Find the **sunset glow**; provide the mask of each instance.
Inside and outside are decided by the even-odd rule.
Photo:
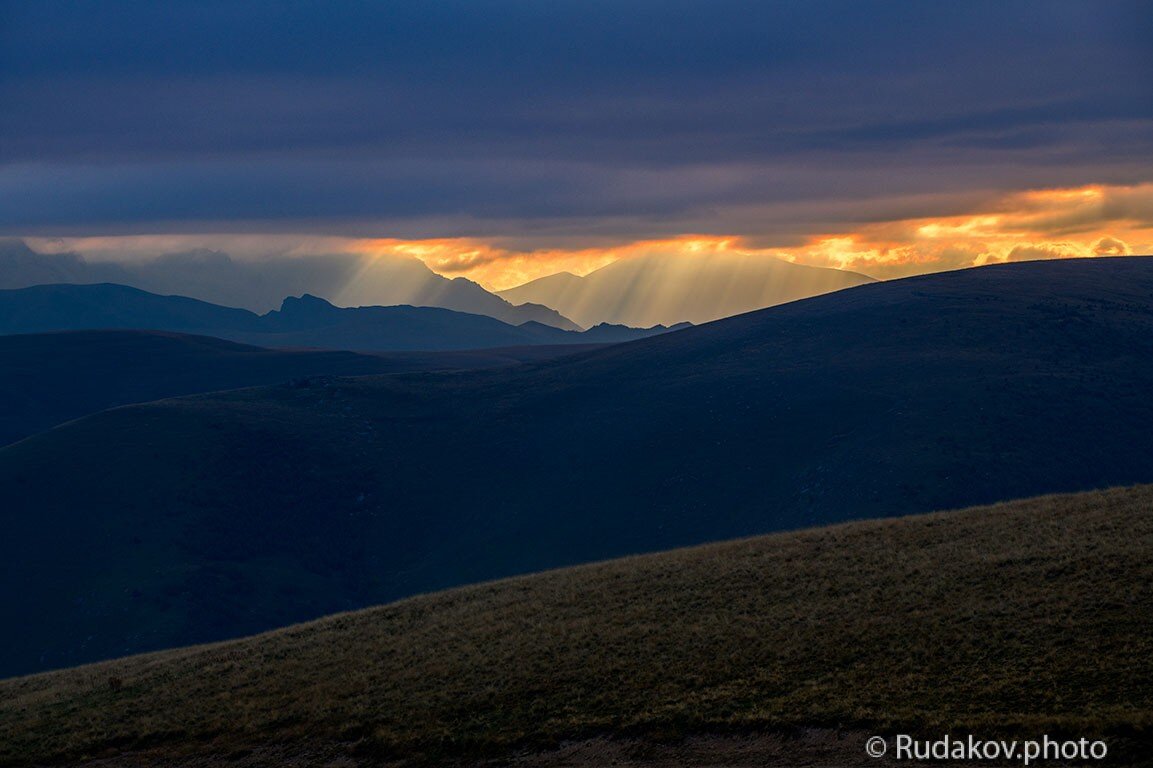
[[[855,271],[883,279],[1010,261],[1153,253],[1153,182],[1127,186],[1086,185],[1081,187],[1027,190],[988,197],[984,204],[943,216],[883,219],[859,224],[833,222],[805,235],[801,244],[787,247],[766,247],[757,243],[772,242],[773,233],[761,231],[723,235],[697,234],[631,240],[597,247],[550,247],[516,249],[499,246],[497,239],[474,237],[416,239],[277,234],[159,235],[71,238],[30,238],[37,248],[46,252],[76,251],[96,260],[148,260],[160,254],[201,248],[216,249],[240,258],[286,257],[349,253],[371,258],[406,257],[420,260],[439,275],[468,278],[491,290],[502,290],[563,271],[582,276],[621,259],[650,255],[708,258],[709,254],[738,253],[780,258],[795,263]]]
[[[747,237],[694,235],[632,242],[611,247],[564,250],[510,251],[468,238],[413,241],[389,239],[357,240],[350,244],[351,249],[368,255],[405,254],[422,260],[433,270],[448,277],[464,276],[497,291],[561,271],[582,275],[620,259],[641,255],[661,254],[705,257],[710,253],[733,251],[780,258],[796,263],[859,271],[881,279],[1016,260],[1153,253],[1153,183],[1125,187],[1092,185],[1074,188],[1023,191],[994,199],[985,209],[946,217],[875,222],[834,232],[814,232],[802,246],[783,248],[755,248]]]

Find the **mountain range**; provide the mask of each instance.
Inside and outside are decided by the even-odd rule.
[[[602,324],[586,331],[568,331],[533,321],[514,326],[491,317],[432,307],[401,306],[340,308],[312,295],[285,298],[280,309],[259,315],[248,310],[225,307],[181,296],[162,296],[117,284],[55,284],[0,291],[0,335],[72,330],[119,329],[155,330],[204,335],[265,347],[314,348],[371,352],[388,351],[437,351],[509,347],[531,345],[595,344],[612,343],[644,337],[671,330],[663,326],[643,330]]]
[[[132,261],[90,261],[75,253],[41,253],[33,250],[21,239],[1,239],[0,244],[0,290],[56,283],[84,284],[113,283],[136,287],[154,293],[177,294],[260,312],[275,308],[286,295],[318,294],[346,306],[369,305],[402,305],[440,307],[464,313],[486,315],[516,326],[531,321],[567,330],[581,330],[576,324],[547,307],[531,304],[515,306],[465,278],[448,279],[433,272],[418,259],[396,255],[374,257],[343,254],[292,257],[258,261],[237,260],[225,253],[206,249],[163,254],[151,259]]]
[[[713,253],[663,254],[624,258],[582,277],[564,273],[548,276],[498,293],[512,303],[533,302],[554,308],[584,326],[603,322],[639,326],[685,322],[697,324],[870,282],[872,278],[853,272],[801,265],[764,256],[721,251]]]
[[[262,313],[279,307],[284,296],[310,293],[341,307],[402,305],[440,308],[492,317],[514,326],[533,322],[573,331],[604,324],[643,327],[705,322],[873,281],[869,277],[848,271],[799,265],[775,258],[725,251],[685,254],[652,254],[621,259],[582,278],[563,272],[493,294],[465,278],[449,279],[433,272],[419,259],[395,254],[371,256],[344,253],[248,260],[205,249],[161,254],[150,259],[93,261],[74,253],[38,253],[21,240],[0,240],[0,290],[56,283],[84,284],[111,283],[126,285],[161,294],[176,294]]]
[[[523,365],[475,371],[335,379],[163,400],[89,415],[0,450],[0,562],[6,582],[25,586],[0,594],[0,612],[22,630],[0,639],[1,676],[148,650],[231,637],[429,590],[625,554],[847,520],[922,512],[1047,493],[1153,481],[1153,271],[1153,258],[1132,257],[1008,264],[871,284],[638,341]]]

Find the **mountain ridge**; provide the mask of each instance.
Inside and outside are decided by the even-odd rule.
[[[531,319],[564,330],[580,331],[580,327],[551,308],[529,302],[516,306],[466,278],[444,278],[415,258],[396,256],[374,257],[336,254],[251,262],[235,259],[223,252],[206,249],[161,254],[152,259],[128,262],[90,261],[75,253],[39,253],[19,239],[0,239],[0,289],[16,289],[51,283],[87,284],[117,283],[160,294],[193,295],[201,301],[244,307],[259,314],[277,306],[284,296],[310,291],[345,305],[392,305],[433,306],[492,317],[516,326]]]
[[[566,331],[532,319],[517,327],[485,315],[464,313],[439,307],[394,306],[338,307],[314,295],[284,298],[279,309],[259,315],[248,310],[226,307],[183,296],[163,296],[128,286],[110,283],[88,285],[66,284],[39,285],[21,289],[0,289],[0,333],[37,333],[68,330],[133,329],[195,333],[263,347],[309,347],[366,352],[395,351],[440,351],[542,345],[596,343],[602,331],[586,337],[583,331]],[[660,328],[620,330],[613,335],[616,341],[637,338],[669,330]]]

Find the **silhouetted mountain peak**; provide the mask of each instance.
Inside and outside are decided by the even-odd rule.
[[[64,282],[75,276],[87,266],[81,257],[74,253],[65,253],[46,255],[37,252],[30,248],[24,240],[17,238],[0,238],[0,264],[4,267],[6,272],[0,280],[0,287],[15,287],[8,284],[15,276],[19,282],[22,277],[28,285],[43,283]],[[98,278],[86,282],[100,282]]]
[[[306,293],[298,297],[289,296],[282,301],[280,312],[285,315],[298,316],[308,315],[313,316],[324,316],[340,312],[340,309],[325,299]]]
[[[637,329],[624,324],[616,323],[602,322],[592,327],[588,331],[633,331]],[[640,330],[650,330],[654,331],[669,330],[678,330],[693,327],[693,323],[685,321],[671,325],[657,324]]]
[[[35,254],[23,239],[8,237],[0,237],[0,254],[6,255],[18,253],[23,254]]]
[[[248,310],[227,308],[180,296],[162,296],[131,287],[109,283],[84,285],[67,284],[40,285],[21,289],[0,289],[0,334],[99,329],[140,329],[197,333],[249,344],[277,347],[301,347],[368,351],[480,349],[528,345],[579,344],[631,340],[653,335],[654,331],[623,328],[609,337],[562,330],[546,321],[531,320],[518,327],[489,316],[430,306],[395,305],[343,308],[311,293],[283,298],[279,308],[258,316]]]
[[[153,293],[186,295],[224,305],[265,312],[277,306],[283,296],[312,291],[330,297],[341,306],[400,306],[438,307],[464,313],[485,315],[513,325],[533,319],[562,330],[580,331],[582,327],[545,306],[516,306],[466,278],[447,279],[412,257],[367,258],[349,253],[319,254],[289,258],[244,259],[211,248],[197,248],[131,261],[89,261],[77,253],[38,252],[19,238],[1,238],[0,247],[0,289],[17,289],[52,283],[88,284],[113,283],[133,286]]]

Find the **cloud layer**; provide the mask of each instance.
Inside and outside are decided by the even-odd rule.
[[[491,289],[503,290],[543,276],[565,271],[582,275],[622,259],[666,255],[688,255],[703,259],[716,255],[746,254],[861,272],[881,279],[1016,260],[1138,254],[1153,254],[1153,184],[1126,186],[1097,185],[1018,192],[976,201],[946,199],[916,200],[909,210],[933,209],[936,214],[892,217],[837,215],[837,208],[799,224],[782,245],[777,238],[701,234],[586,245],[581,238],[530,250],[510,246],[503,238],[444,238],[409,240],[394,238],[308,237],[284,234],[174,235],[32,239],[39,252],[79,253],[97,263],[138,263],[177,286],[217,272],[211,262],[226,251],[252,275],[245,280],[216,275],[216,282],[248,294],[258,285],[272,291],[260,301],[274,301],[290,284],[297,293],[310,285],[341,303],[370,302],[380,293],[365,265],[403,263],[418,259],[440,275],[469,278]],[[285,274],[295,275],[293,283],[272,279]],[[194,248],[214,248],[211,259]],[[891,211],[901,212],[901,201],[890,202]]]
[[[683,233],[741,237],[760,247],[794,247],[851,223],[941,216],[1032,188],[1133,184],[1153,179],[1152,15],[1143,1],[922,3],[669,1],[370,3],[109,2],[94,3],[0,2],[0,233],[27,236],[157,233],[290,233],[407,240],[469,237],[517,251],[590,248],[680,237]]]

